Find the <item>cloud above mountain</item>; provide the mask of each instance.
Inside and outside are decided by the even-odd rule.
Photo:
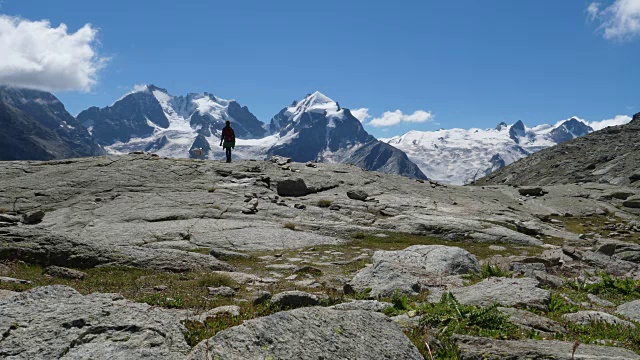
[[[369,109],[367,108],[358,108],[360,109],[355,109],[351,110],[351,114],[361,122],[368,120],[371,116],[369,113]]]
[[[97,29],[88,24],[74,32],[69,32],[65,23],[53,28],[48,20],[36,21],[3,15],[0,15],[0,71],[0,84],[51,91],[65,91],[74,90],[88,92],[97,82],[98,72],[105,66],[107,59],[98,55],[97,50]]]
[[[405,114],[400,110],[396,110],[394,111],[387,111],[383,113],[381,117],[373,118],[368,124],[375,127],[383,127],[394,126],[404,122],[405,123],[422,123],[432,121],[434,116],[431,112],[426,111],[422,110],[418,110],[411,114]]]
[[[590,3],[586,9],[588,20],[600,22],[599,31],[601,31],[604,38],[610,40],[628,40],[640,35],[640,0],[615,0],[611,5],[604,7],[601,3],[595,2]]]
[[[595,131],[603,129],[607,127],[612,126],[623,125],[628,123],[633,119],[629,116],[625,115],[618,115],[614,117],[615,118],[598,121],[587,122],[588,125],[592,127]]]

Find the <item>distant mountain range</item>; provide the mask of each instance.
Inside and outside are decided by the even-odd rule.
[[[451,184],[466,184],[540,150],[590,133],[594,130],[585,121],[574,118],[551,125],[541,125],[528,129],[521,120],[512,125],[501,123],[494,129],[454,129],[425,132],[411,131],[401,136],[379,140],[369,134],[351,112],[320,92],[312,93],[284,108],[266,124],[258,120],[248,108],[233,100],[224,100],[209,93],[172,96],[167,90],[149,84],[124,95],[112,105],[102,108],[92,107],[82,112],[75,118],[66,111],[63,104],[51,93],[0,86],[0,125],[4,131],[0,135],[0,160],[32,159],[41,160],[128,153],[134,151],[150,151],[166,157],[191,157],[193,148],[202,148],[208,159],[221,159],[225,157],[218,143],[225,121],[231,121],[237,137],[234,158],[239,159],[266,159],[275,155],[289,157],[298,162],[310,161],[353,164],[368,170],[397,174],[419,179],[428,178]]]
[[[269,125],[263,124],[250,111],[233,100],[225,100],[208,93],[182,96],[172,96],[164,89],[151,85],[127,94],[110,106],[101,109],[93,107],[81,112],[77,118],[109,153],[127,153],[133,151],[152,151],[166,157],[192,157],[192,149],[201,147],[208,158],[223,158],[222,151],[217,145],[226,120],[230,121],[238,139],[235,155],[236,159],[265,159],[274,155],[289,157],[298,162],[310,161],[348,163],[370,170],[398,174],[414,178],[427,179],[418,167],[401,151],[376,139],[365,131],[360,121],[353,116],[348,109],[339,108],[338,104],[319,92],[313,93],[285,108],[273,117]]]
[[[453,129],[433,131],[410,131],[404,135],[382,140],[405,152],[420,169],[432,179],[451,184],[466,184],[481,178],[518,160],[541,150],[593,132],[595,130],[582,119],[572,118],[553,125],[539,125],[529,129],[521,120],[512,125],[502,122],[492,129]]]
[[[105,155],[105,151],[92,137],[87,130],[71,115],[67,112],[64,106],[54,95],[42,91],[22,89],[0,86],[0,160],[44,160]]]

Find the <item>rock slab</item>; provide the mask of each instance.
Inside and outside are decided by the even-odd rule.
[[[640,356],[629,350],[621,348],[581,344],[576,350],[574,358],[572,354],[574,342],[525,340],[520,341],[512,340],[495,340],[488,338],[465,336],[456,336],[456,344],[460,347],[460,360],[508,360],[531,359],[576,360],[638,360]]]
[[[358,310],[344,311],[315,307],[281,312],[261,318],[246,321],[241,325],[224,330],[212,338],[197,345],[187,359],[192,360],[218,359],[223,360],[248,359],[369,359],[373,356],[377,359],[396,359],[419,360],[424,359],[409,339],[405,336],[400,327],[380,313]]]
[[[0,329],[5,332],[0,347],[0,357],[7,359],[51,359],[55,358],[76,359],[100,358],[105,359],[177,359],[182,358],[190,351],[183,335],[184,328],[180,323],[177,313],[144,304],[131,302],[116,294],[102,294],[96,293],[84,296],[71,288],[59,285],[36,288],[0,301]]]

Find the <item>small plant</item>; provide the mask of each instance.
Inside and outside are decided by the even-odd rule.
[[[480,274],[481,278],[485,279],[491,277],[507,277],[511,275],[509,272],[504,270],[497,265],[492,265],[489,263],[482,265]]]
[[[0,214],[5,214],[9,212],[9,209],[2,207],[0,207]]]
[[[406,295],[400,294],[398,290],[396,290],[393,295],[391,301],[393,305],[394,309],[402,311],[409,310],[409,308],[408,299]]]
[[[212,193],[216,191],[216,188],[214,187],[209,187],[208,190],[209,193]]]
[[[351,237],[355,239],[364,239],[366,238],[366,234],[363,232],[355,232],[357,233],[353,233]]]
[[[365,288],[363,291],[359,292],[357,292],[353,295],[354,299],[359,300],[367,300],[372,298],[371,294],[372,290],[372,288]]]
[[[283,227],[290,230],[294,230],[296,229],[296,225],[294,223],[288,222],[283,225]]]
[[[227,276],[219,274],[208,273],[204,273],[201,277],[198,278],[198,285],[201,287],[218,287],[223,286],[232,287],[237,287],[237,283]]]
[[[324,199],[318,201],[317,206],[321,208],[327,208],[331,206],[333,201]]]

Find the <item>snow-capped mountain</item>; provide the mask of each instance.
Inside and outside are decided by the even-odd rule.
[[[111,106],[101,109],[93,107],[80,113],[77,118],[110,153],[119,154],[134,151],[152,151],[162,156],[173,157],[191,157],[193,148],[202,148],[208,159],[224,158],[223,150],[219,146],[220,134],[226,120],[231,121],[237,138],[234,159],[265,159],[275,155],[290,157],[295,161],[302,162],[311,161],[355,164],[366,169],[423,179],[427,178],[417,166],[401,151],[376,139],[365,131],[360,121],[354,117],[348,109],[343,109],[334,101],[319,92],[313,93],[285,108],[273,117],[269,125],[263,124],[244,107],[232,100],[224,100],[207,93],[182,96],[172,96],[164,89],[151,85],[124,96]]]
[[[411,131],[401,136],[382,140],[405,152],[409,157],[429,178],[446,183],[459,185],[469,183],[524,157],[540,150],[589,133],[595,130],[583,120],[575,117],[565,121],[561,121],[554,125],[540,125],[529,129],[521,120],[512,125],[501,123],[493,129],[453,129],[433,131]]]
[[[338,103],[318,91],[308,95],[300,101],[295,101],[272,118],[269,127],[272,134],[269,138],[269,148],[265,151],[270,155],[277,155],[289,157],[298,162],[315,161],[333,163],[348,163],[357,165],[365,169],[408,176],[414,178],[425,179],[425,176],[416,165],[409,160],[405,153],[376,139],[367,133],[360,121],[353,116],[349,109],[341,108]]]
[[[110,106],[103,108],[92,107],[80,113],[77,118],[92,134],[95,139],[111,153],[125,153],[136,150],[153,151],[163,156],[176,157],[189,157],[191,148],[211,149],[210,144],[218,142],[221,130],[227,120],[231,121],[237,136],[243,138],[262,138],[266,133],[264,126],[246,107],[242,107],[235,100],[225,100],[208,93],[200,94],[191,93],[185,96],[172,96],[164,89],[149,84],[134,92],[127,94]]]

